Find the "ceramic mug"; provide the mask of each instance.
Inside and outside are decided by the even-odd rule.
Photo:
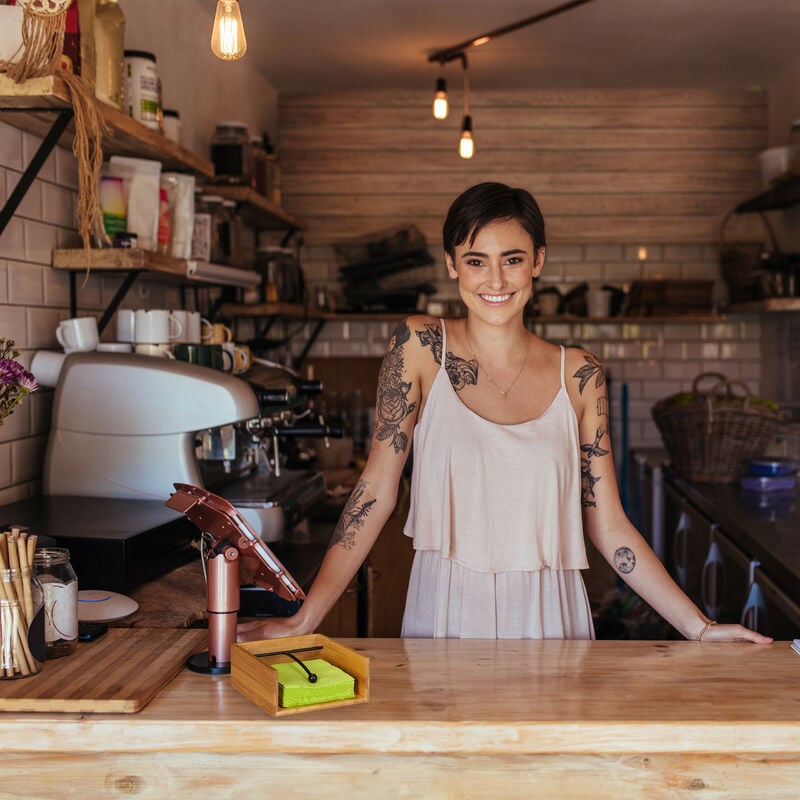
[[[176,341],[182,333],[181,323],[171,315],[170,311],[166,309],[140,309],[135,312],[134,331],[134,342],[139,343],[149,343],[158,344]]]
[[[61,345],[65,353],[95,351],[99,342],[99,337],[96,320],[92,317],[78,317],[62,320],[58,325],[55,332],[56,338]]]
[[[225,361],[230,362],[230,358],[222,349],[221,344],[208,344],[178,343],[174,345],[174,355],[177,360],[181,360],[186,362],[219,370],[225,369]]]
[[[201,343],[203,326],[211,330],[211,323],[202,318],[199,311],[189,311],[180,309],[171,311],[172,316],[181,324],[182,333],[177,341],[197,344]]]
[[[609,316],[612,293],[607,290],[590,289],[586,293],[587,313],[589,317],[596,318],[603,318]]]
[[[97,352],[124,353],[129,353],[133,351],[133,344],[126,342],[116,342],[106,343],[100,342],[97,347]]]
[[[227,342],[222,344],[223,352],[229,357],[231,365],[231,371],[235,374],[240,374],[248,370],[252,363],[252,356],[249,346],[232,342]]]
[[[33,356],[30,370],[36,379],[39,385],[52,388],[56,387],[63,363],[66,356],[63,352],[45,351],[37,351]]]
[[[219,344],[232,342],[233,338],[233,334],[231,329],[222,323],[213,323],[204,331],[201,338],[203,343],[210,343]]]
[[[164,357],[171,359],[175,359],[175,355],[173,353],[171,348],[172,346],[167,343],[137,343],[135,347],[135,353],[151,356]]]
[[[117,311],[116,320],[116,340],[119,342],[133,343],[135,340],[134,336],[135,320],[135,311],[131,309],[122,309]]]

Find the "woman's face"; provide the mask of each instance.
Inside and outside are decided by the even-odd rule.
[[[504,319],[522,312],[532,293],[532,280],[541,273],[545,257],[544,248],[534,249],[534,244],[530,236],[515,219],[495,221],[483,227],[470,245],[468,240],[455,248],[455,258],[445,255],[449,276],[458,280],[460,295],[469,310],[483,315],[487,314]]]

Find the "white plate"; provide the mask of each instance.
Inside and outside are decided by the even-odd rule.
[[[131,598],[114,592],[102,590],[79,590],[78,595],[78,617],[80,621],[109,622],[121,619],[135,612],[138,608],[138,603]]]

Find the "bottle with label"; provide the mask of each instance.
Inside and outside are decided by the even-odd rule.
[[[76,649],[78,640],[78,580],[71,564],[69,549],[54,547],[36,549],[34,557],[35,574],[43,590],[45,617],[45,653],[47,659],[69,655]]]

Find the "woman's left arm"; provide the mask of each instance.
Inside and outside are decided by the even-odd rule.
[[[772,639],[739,625],[712,623],[672,579],[662,563],[628,519],[621,504],[615,473],[609,429],[610,419],[606,380],[602,364],[591,354],[583,350],[570,348],[567,352],[566,375],[567,388],[578,418],[582,485],[581,499],[585,531],[600,553],[628,585],[686,638],[707,641],[748,641],[767,644]]]

